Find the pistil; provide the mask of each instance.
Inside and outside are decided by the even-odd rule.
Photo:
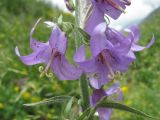
[[[104,64],[106,65],[110,73],[110,75],[108,76],[110,79],[114,79],[115,75],[110,64],[109,65],[109,61],[108,63],[105,55],[105,52],[104,51],[100,54],[102,55]]]
[[[55,53],[53,49],[52,49],[50,58],[48,62],[46,67],[45,68],[42,72],[40,76],[42,76],[46,74],[47,74],[48,71],[54,59],[55,55]]]

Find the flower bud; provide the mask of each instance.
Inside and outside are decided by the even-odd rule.
[[[67,6],[68,10],[72,12],[73,10],[74,12],[74,4],[72,0],[65,0],[66,8]]]

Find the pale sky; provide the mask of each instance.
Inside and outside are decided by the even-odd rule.
[[[121,16],[118,20],[114,21],[115,20],[111,20],[111,26],[115,27],[117,29],[121,29],[131,25],[132,24],[137,24],[147,16],[154,10],[159,7],[160,7],[160,0],[132,0],[132,5],[128,7],[127,6],[126,13],[126,14],[121,15]],[[56,5],[60,8],[65,11],[67,11],[66,6],[65,8],[64,0],[45,0],[47,1],[51,1],[52,3],[52,4]]]

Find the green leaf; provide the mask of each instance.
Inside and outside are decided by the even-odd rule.
[[[139,110],[137,110],[134,108],[129,107],[123,104],[117,102],[111,101],[105,99],[101,101],[96,105],[96,109],[100,107],[104,107],[109,108],[116,109],[129,112],[137,115],[149,118],[154,119],[160,120],[160,118],[157,118],[149,115]]]
[[[24,104],[24,106],[34,106],[48,104],[49,104],[53,103],[51,104],[56,103],[60,103],[64,102],[69,101],[71,97],[69,96],[57,96],[55,97],[51,97],[53,98],[46,99],[42,101],[33,103]]]
[[[76,120],[83,120],[90,114],[91,110],[91,108],[89,108],[85,110]]]
[[[64,115],[66,116],[70,113],[72,106],[74,102],[74,97],[72,97],[67,104],[66,107],[64,111]]]
[[[74,28],[74,24],[73,24],[70,22],[62,22],[61,27],[63,31],[67,34],[69,34]]]
[[[76,20],[79,27],[83,29],[87,20],[91,13],[92,8],[92,4],[90,0],[76,0],[76,11],[75,15],[76,13],[75,17],[76,15]]]
[[[57,22],[59,26],[60,25],[61,25],[63,21],[63,15],[61,14],[58,18]]]

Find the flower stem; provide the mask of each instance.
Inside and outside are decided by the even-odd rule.
[[[82,110],[84,111],[90,106],[89,91],[89,87],[88,80],[87,80],[85,75],[83,74],[80,78],[79,80],[80,82],[81,95],[82,99]],[[80,13],[80,9],[79,6],[80,8],[80,4],[79,0],[75,0],[75,22],[77,27],[80,27],[80,21],[81,17],[80,19],[80,14],[79,11]],[[74,39],[76,40],[78,39]],[[75,41],[77,42],[79,41]]]
[[[89,95],[89,91],[88,87],[89,85],[88,84],[88,80],[87,80],[85,75],[82,75],[80,79],[80,84],[81,92],[82,96],[81,94],[82,98],[82,110],[85,111],[90,105]]]

